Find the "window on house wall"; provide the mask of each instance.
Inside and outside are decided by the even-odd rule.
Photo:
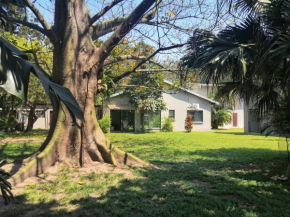
[[[144,128],[147,129],[157,128],[161,128],[161,111],[157,111],[153,112],[149,112],[144,114]]]
[[[193,119],[192,119],[194,123],[202,123],[203,121],[203,111],[201,110],[188,110],[187,113],[188,116],[189,114],[192,115]]]
[[[45,118],[45,111],[43,110],[37,110],[36,109],[35,114],[38,118]]]
[[[169,110],[169,117],[174,120],[175,120],[175,110]]]
[[[98,109],[97,112],[97,118],[98,120],[102,119],[103,115],[103,113],[102,109]]]

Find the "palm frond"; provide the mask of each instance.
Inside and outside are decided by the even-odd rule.
[[[261,1],[257,0],[227,0],[228,6],[229,4],[230,11],[234,11],[240,16],[242,16],[244,14],[248,15],[249,14],[253,15],[255,13],[260,10],[261,6]]]
[[[40,67],[35,65],[28,61],[28,57],[26,55],[4,39],[0,37],[0,50],[1,54],[0,63],[0,86],[8,92],[20,98],[21,99],[25,99],[27,95],[27,91],[29,80],[30,73],[33,73],[41,82],[46,92],[52,100],[52,94],[56,95],[67,107],[74,121],[78,118],[83,121],[84,119],[82,111],[69,89],[63,87],[51,81],[47,73]]]
[[[281,11],[282,15],[286,18],[289,19],[290,17],[290,0],[284,0],[282,4]]]
[[[217,83],[229,76],[234,81],[243,81],[247,73],[253,62],[256,53],[255,32],[259,31],[259,22],[250,16],[244,23],[234,26],[230,26],[219,34],[215,35],[207,31],[203,31],[199,30],[195,31],[194,36],[189,41],[190,47],[189,45],[190,54],[185,58],[185,62],[188,66],[199,70],[200,75],[206,83],[212,82]]]
[[[252,16],[248,16],[245,20],[245,21],[241,23],[234,26],[226,26],[228,27],[224,30],[223,30],[218,34],[220,38],[222,38],[228,41],[231,41],[242,44],[246,44],[255,43],[259,32],[261,32],[260,21]]]
[[[274,110],[267,114],[267,118],[268,122],[264,124],[262,131],[262,133],[263,133],[267,136],[274,133],[276,134],[285,135],[290,135],[290,97],[288,96],[281,101],[282,102],[280,107],[279,108]]]
[[[4,199],[4,203],[7,205],[8,204],[14,199],[11,191],[12,187],[10,183],[7,180],[10,176],[11,175],[0,168],[0,187],[2,195]],[[5,160],[1,160],[0,158],[0,167],[4,165],[6,162]]]

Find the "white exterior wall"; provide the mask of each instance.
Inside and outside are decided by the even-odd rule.
[[[200,108],[196,110],[202,110],[203,112],[203,123],[194,123],[193,127],[193,131],[210,131],[211,129],[211,104],[207,101],[191,94],[187,93],[183,91],[180,91],[175,94],[171,94],[163,93],[163,98],[166,104],[167,104],[167,108],[168,110],[164,111],[161,112],[161,115],[162,119],[165,117],[169,116],[169,110],[173,110],[175,110],[175,114],[174,131],[185,131],[185,119],[187,115],[187,111],[192,109],[190,108],[192,104],[198,104]]]
[[[211,85],[201,84],[195,84],[191,89],[196,93],[204,96],[207,97],[213,93],[217,92],[216,91],[216,87],[210,84]]]
[[[110,110],[109,106],[112,108],[110,109],[119,110],[134,110],[135,112],[135,131],[139,131],[140,129],[140,120],[141,122],[140,116],[140,112],[137,110],[135,108],[132,104],[129,103],[129,99],[128,96],[127,96],[123,94],[113,97],[111,97],[109,101],[103,104],[103,116],[108,115],[110,118]]]
[[[44,117],[39,117],[36,121],[33,126],[33,129],[48,129],[50,126],[50,111],[54,111],[53,110],[50,105],[50,108],[45,111],[45,113]],[[39,110],[41,109],[37,109],[35,110]]]
[[[52,106],[45,106],[49,108],[45,111],[44,117],[39,117],[36,121],[33,126],[33,129],[48,129],[50,126],[50,111],[53,111]],[[28,117],[20,112],[19,113],[19,119],[21,122],[23,118],[23,121],[25,127],[26,127],[28,123]],[[37,111],[43,110],[43,106],[37,106],[36,108],[36,112]],[[26,111],[29,112],[29,110]]]
[[[250,111],[253,109],[254,109],[254,103],[252,102],[250,102],[249,105],[244,104],[244,132],[246,133],[255,132],[260,133],[260,131],[262,127],[268,121],[265,119],[261,120],[257,120],[257,118],[252,115]]]
[[[232,112],[232,122],[230,124],[226,124],[222,127],[225,128],[244,128],[244,122],[245,124],[244,117],[245,114],[244,109],[244,104],[243,100],[237,100],[236,106],[235,107]],[[236,113],[237,113],[237,126],[234,127],[233,124],[233,114]]]
[[[237,115],[238,117],[238,123],[236,124],[238,124],[236,128],[244,128],[244,111],[242,110],[234,110],[234,114],[235,113],[239,114]]]
[[[236,127],[233,126],[233,121],[231,123],[227,124],[224,125],[223,128],[244,128],[244,122],[245,124],[244,117],[244,104],[243,100],[241,100],[237,99],[236,105],[232,112],[233,113],[237,113],[237,116],[238,122]],[[193,86],[193,91],[204,96],[208,97],[211,93],[216,92],[216,87],[214,87],[211,85],[208,86],[204,84],[197,84]],[[233,116],[232,119],[233,120]]]
[[[192,104],[196,104],[200,105],[198,110],[203,110],[203,123],[194,123],[193,127],[193,131],[207,131],[211,130],[211,104],[206,100],[183,91],[179,91],[178,93],[172,94],[163,93],[163,99],[167,106],[167,110],[161,112],[161,125],[164,118],[165,117],[169,116],[169,110],[174,110],[175,114],[174,131],[185,131],[185,119],[187,115],[187,110],[191,109]],[[134,108],[134,106],[129,103],[129,98],[123,94],[117,96],[111,97],[109,102],[106,102],[103,106],[103,115],[110,115],[110,109],[131,110],[135,110],[135,130],[140,132],[141,126],[141,121],[140,112]]]
[[[44,117],[39,117],[36,121],[33,126],[33,129],[48,129],[50,126],[50,111],[53,111],[52,106],[48,106],[48,108],[45,112]],[[41,106],[37,106],[36,108],[36,112],[38,110],[43,110],[43,107]]]

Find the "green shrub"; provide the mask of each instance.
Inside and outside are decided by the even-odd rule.
[[[225,124],[227,124],[231,123],[232,119],[232,112],[230,110],[226,110],[222,107],[220,106],[216,106],[213,110],[211,119],[212,129],[217,129]]]
[[[111,122],[110,117],[108,116],[104,116],[103,118],[99,120],[99,123],[101,128],[104,133],[108,133],[110,128]]]
[[[174,120],[168,116],[169,117],[165,117],[163,120],[162,127],[162,132],[172,132],[173,130],[173,122],[176,120]]]

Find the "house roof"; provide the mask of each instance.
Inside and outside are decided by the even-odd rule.
[[[196,93],[193,91],[180,87],[178,87],[171,82],[167,80],[164,80],[165,83],[175,87],[188,93],[196,96],[210,102],[211,103],[215,104],[219,104],[220,103],[216,101],[204,96],[200,94]]]
[[[216,101],[204,96],[200,94],[198,94],[193,91],[180,87],[178,87],[171,82],[167,80],[164,80],[165,83],[169,85],[173,86],[183,91],[198,97],[203,99],[211,103],[215,104],[219,104],[220,103]],[[123,94],[124,92],[122,91],[111,95],[110,98],[118,96]]]

